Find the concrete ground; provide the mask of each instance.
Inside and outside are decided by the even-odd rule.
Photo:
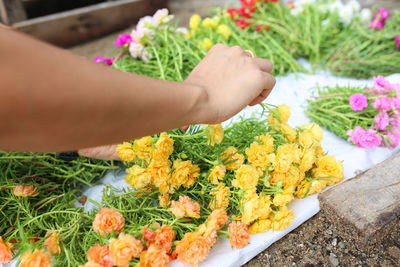
[[[400,266],[400,224],[397,222],[393,228],[393,231],[386,237],[382,243],[376,245],[367,251],[358,249],[352,242],[342,236],[344,235],[328,218],[322,211],[261,253],[244,266],[248,267],[271,266],[367,266]],[[223,6],[227,4],[232,5],[238,0],[169,0],[169,6],[171,13],[175,15],[181,25],[187,25],[187,21],[191,14],[198,13],[202,15],[206,15],[211,7]],[[114,33],[99,39],[83,44],[69,48],[70,51],[77,54],[91,59],[97,56],[112,56],[112,52],[113,42],[118,35],[125,32],[130,32],[132,27],[122,31]],[[390,9],[388,10],[400,9],[400,0],[382,0],[378,1],[370,0],[360,1],[363,6],[374,4]]]

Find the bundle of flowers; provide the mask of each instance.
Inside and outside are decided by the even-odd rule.
[[[362,148],[370,148],[380,146],[395,148],[400,141],[400,119],[399,115],[400,107],[400,84],[394,84],[389,82],[382,76],[374,77],[374,86],[370,88],[336,87],[326,87],[319,90],[319,95],[308,101],[306,114],[314,121],[332,131],[339,136]]]
[[[287,124],[290,114],[289,106],[283,105],[273,108],[266,118],[251,117],[232,124],[223,129],[221,125],[191,126],[186,133],[180,129],[123,143],[118,146],[118,153],[127,166],[126,182],[132,187],[121,191],[109,186],[104,189],[101,204],[89,199],[97,207],[90,213],[85,212],[75,203],[76,195],[66,192],[57,196],[49,195],[38,202],[34,201],[36,197],[44,195],[45,185],[21,188],[14,186],[1,191],[9,196],[1,207],[3,213],[11,205],[20,220],[12,221],[12,227],[3,232],[0,242],[0,262],[6,263],[14,256],[20,258],[21,266],[29,266],[34,262],[40,262],[40,266],[125,266],[167,266],[169,262],[175,259],[194,266],[206,259],[219,237],[228,237],[232,248],[239,249],[249,244],[250,234],[262,233],[269,230],[280,231],[290,226],[294,218],[293,212],[288,205],[295,197],[303,198],[343,179],[343,167],[341,162],[323,152],[321,145],[322,129],[315,124],[309,123],[295,129]],[[46,212],[39,213],[42,208]]]
[[[119,53],[112,59],[97,57],[95,62],[103,62],[123,71],[132,72],[166,80],[184,80],[203,57],[211,46],[217,43],[222,43],[230,46],[237,45],[255,52],[257,56],[270,59],[274,65],[274,75],[282,75],[305,70],[297,61],[298,57],[306,58],[314,68],[321,67],[326,68],[336,74],[349,77],[364,78],[370,76],[371,70],[378,75],[387,75],[400,72],[400,55],[398,51],[400,33],[397,26],[400,21],[400,12],[390,13],[381,7],[373,13],[368,9],[360,9],[360,5],[355,0],[343,5],[340,0],[322,1],[294,1],[286,4],[281,1],[241,0],[239,8],[232,8],[225,10],[216,10],[213,16],[202,18],[196,14],[191,17],[188,29],[177,27],[166,9],[159,10],[152,16],[142,18],[132,33],[119,36],[115,44],[119,49]]]

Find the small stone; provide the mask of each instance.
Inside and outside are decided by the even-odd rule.
[[[349,253],[347,252],[350,250],[346,249],[344,251],[345,253]]]
[[[334,238],[332,242],[332,246],[333,244],[334,248],[337,244],[337,238]]]
[[[328,229],[325,231],[325,232],[330,235],[332,235],[332,230]]]
[[[337,266],[339,265],[339,262],[335,254],[333,253],[331,253],[329,257],[329,260],[332,265],[336,267]]]
[[[338,246],[342,249],[346,246],[344,244],[341,240],[338,244]]]
[[[328,249],[326,250],[330,250],[328,251],[332,250],[332,248],[330,244],[328,244],[326,248]]]

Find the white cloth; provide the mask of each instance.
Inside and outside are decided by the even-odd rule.
[[[271,231],[251,236],[250,244],[242,249],[232,249],[227,238],[220,238],[217,243],[212,249],[208,258],[198,266],[206,267],[233,267],[243,265],[262,251],[310,218],[319,211],[319,202],[316,195],[312,195],[304,199],[295,199],[289,206],[294,212],[295,219],[292,225],[285,230],[275,232]],[[276,105],[283,104],[287,104],[291,109],[291,116],[288,123],[293,127],[301,125],[311,121],[306,116],[303,110],[306,101],[312,94],[312,88],[318,86],[345,86],[349,85],[354,86],[358,86],[373,85],[372,80],[359,80],[347,78],[336,77],[326,72],[320,72],[314,75],[301,73],[293,74],[283,77],[277,77],[277,82],[275,88],[265,102]],[[381,162],[395,153],[399,151],[399,147],[392,150],[385,148],[364,149],[358,148],[339,138],[332,133],[324,130],[324,135],[322,143],[323,150],[343,161],[344,168],[344,172],[346,179],[354,177],[357,174]],[[100,182],[104,185],[97,185],[85,190],[84,195],[100,203],[102,195],[102,190],[105,184],[109,183],[115,187],[120,188],[127,188],[128,186],[124,180],[125,173],[115,176],[109,172]],[[262,111],[260,106],[245,108],[239,115],[249,117],[255,112]],[[400,83],[400,74],[395,74],[388,77],[390,82]],[[182,267],[186,265],[175,260],[169,265],[175,267]],[[93,208],[93,203],[86,202],[84,209],[87,211]],[[307,67],[308,62],[300,60],[301,64]],[[15,265],[4,265],[10,267]]]

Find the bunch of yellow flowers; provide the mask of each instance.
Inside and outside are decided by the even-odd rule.
[[[195,14],[191,16],[189,24],[190,28],[186,35],[186,39],[198,39],[200,47],[207,51],[212,47],[214,43],[211,39],[211,36],[216,35],[221,36],[223,40],[229,39],[232,34],[232,31],[228,25],[224,23],[221,23],[221,19],[225,19],[220,16],[216,16],[211,18],[207,17],[202,20],[199,14]]]
[[[302,198],[314,193],[321,192],[324,187],[335,184],[343,179],[343,164],[332,156],[325,154],[321,146],[322,130],[318,125],[310,123],[294,128],[288,125],[291,110],[286,104],[272,108],[264,124],[260,122],[251,122],[258,125],[250,139],[242,136],[251,124],[242,123],[234,124],[224,130],[220,124],[194,128],[186,133],[174,131],[153,137],[146,137],[119,145],[118,152],[122,159],[133,164],[127,171],[126,181],[135,189],[152,189],[148,192],[158,189],[157,197],[159,206],[179,218],[187,217],[198,219],[206,218],[214,211],[221,210],[231,215],[231,221],[236,221],[240,227],[252,234],[265,232],[271,229],[279,231],[291,225],[294,219],[294,213],[288,206],[295,197]],[[214,25],[212,21],[206,20],[205,25]],[[192,21],[193,27],[201,27]],[[189,215],[193,210],[197,216]],[[188,200],[185,207],[182,200]]]

